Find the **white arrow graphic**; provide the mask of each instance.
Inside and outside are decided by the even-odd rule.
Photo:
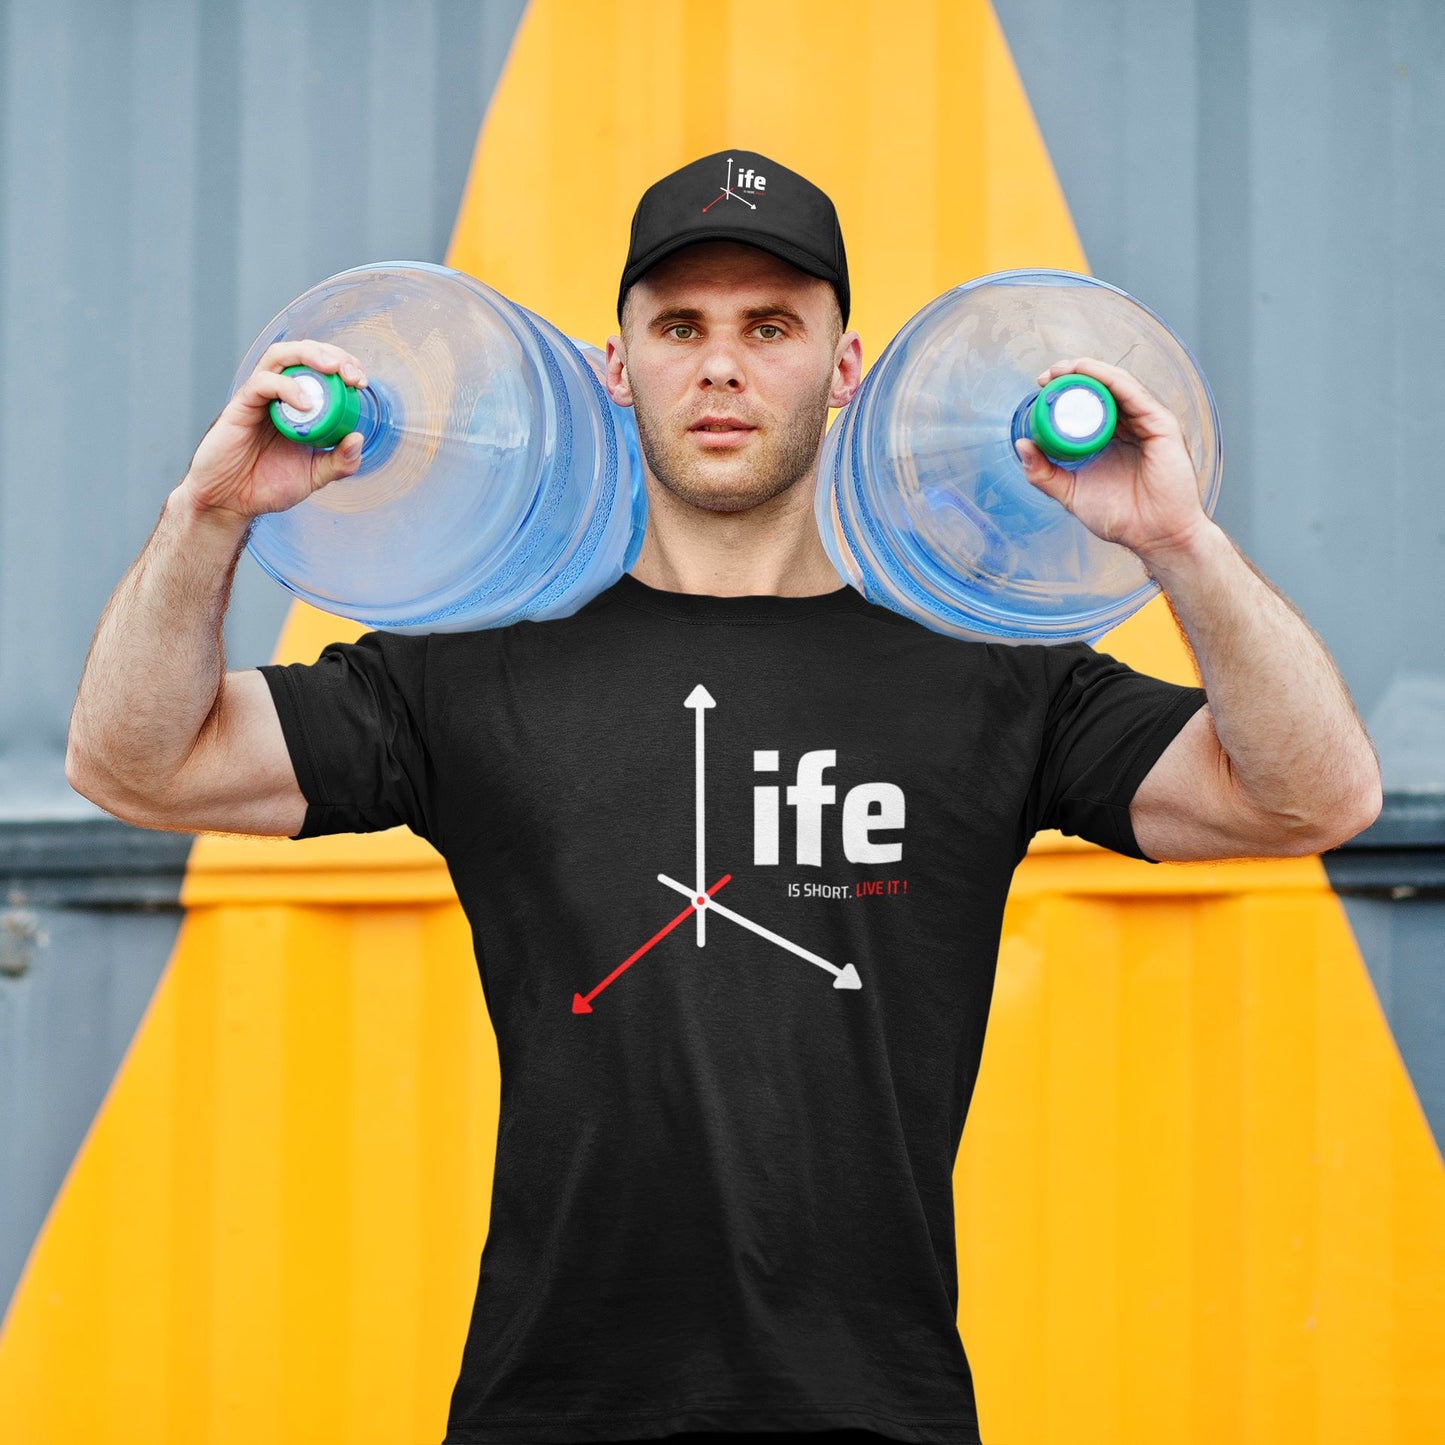
[[[664,874],[658,874],[658,881],[677,892],[692,899],[700,920],[707,911],[714,910],[744,928],[833,974],[835,989],[861,989],[861,981],[853,965],[849,963],[841,969],[820,957],[742,916],[707,896],[705,887],[694,891]],[[696,901],[700,897],[706,900],[700,907]]]
[[[704,214],[722,199],[729,198],[742,201],[746,205],[755,210],[758,207],[739,194],[731,191],[732,159],[728,159],[728,176],[727,185],[720,190],[720,195],[702,209]]]
[[[716,706],[715,701],[702,684],[698,684],[689,695],[684,705],[695,711],[696,872],[697,887],[693,898],[706,896],[705,841],[705,755],[704,734],[705,710]],[[701,948],[705,943],[705,908],[701,907],[697,909],[697,943]]]

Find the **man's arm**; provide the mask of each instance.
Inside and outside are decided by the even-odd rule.
[[[1139,786],[1129,811],[1139,845],[1150,858],[1175,860],[1309,854],[1334,848],[1375,821],[1382,803],[1379,763],[1343,680],[1319,637],[1217,527],[1210,527],[1185,552],[1150,559],[1150,570],[1164,591],[1193,650],[1209,702],[1181,730]]]
[[[307,405],[299,384],[279,373],[299,361],[357,384],[365,378],[356,359],[334,347],[297,341],[273,346],[200,443],[185,480],[169,495],[152,535],[107,602],[90,645],[70,722],[65,772],[72,787],[118,817],[141,826],[181,831],[217,831],[290,836],[300,829],[306,810],[267,684],[259,671],[225,672],[221,629],[237,561],[254,516],[294,505],[318,487],[357,469],[361,438],[355,432],[331,453],[317,452],[283,439],[270,424],[268,410],[273,397]]]
[[[1246,559],[1199,505],[1197,481],[1176,420],[1127,372],[1087,358],[1054,367],[1042,379],[1077,370],[1108,384],[1120,407],[1121,439],[1099,461],[1075,474],[1054,467],[1027,441],[1018,445],[1030,481],[1074,512],[1094,533],[1134,549],[1163,590],[1194,654],[1208,699],[1165,750],[1134,794],[1129,817],[1144,854],[1158,861],[1309,854],[1334,847],[1374,822],[1382,803],[1379,763],[1343,680],[1323,644],[1307,623]]]

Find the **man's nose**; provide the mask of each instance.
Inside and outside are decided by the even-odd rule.
[[[705,350],[700,363],[699,384],[707,389],[741,390],[745,384],[742,360],[730,338],[717,337],[713,339]]]

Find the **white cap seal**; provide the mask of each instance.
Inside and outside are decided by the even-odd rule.
[[[1060,391],[1052,402],[1051,413],[1053,424],[1061,435],[1080,441],[1086,441],[1098,433],[1105,424],[1106,414],[1103,401],[1093,389],[1082,386],[1072,386]]]
[[[283,400],[280,404],[281,413],[290,425],[299,429],[320,416],[326,405],[327,395],[323,384],[313,375],[304,372],[296,374],[293,378],[305,391],[308,401],[307,409],[302,410]]]

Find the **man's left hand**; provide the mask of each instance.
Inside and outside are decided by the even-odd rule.
[[[1212,525],[1200,502],[1198,479],[1177,419],[1129,372],[1090,357],[1057,363],[1037,378],[1040,388],[1058,376],[1079,372],[1105,384],[1115,398],[1119,420],[1113,442],[1097,457],[1074,472],[1055,465],[1029,440],[1020,440],[1016,447],[1028,481],[1067,508],[1095,535],[1131,548],[1147,565],[1191,546],[1202,531]]]

